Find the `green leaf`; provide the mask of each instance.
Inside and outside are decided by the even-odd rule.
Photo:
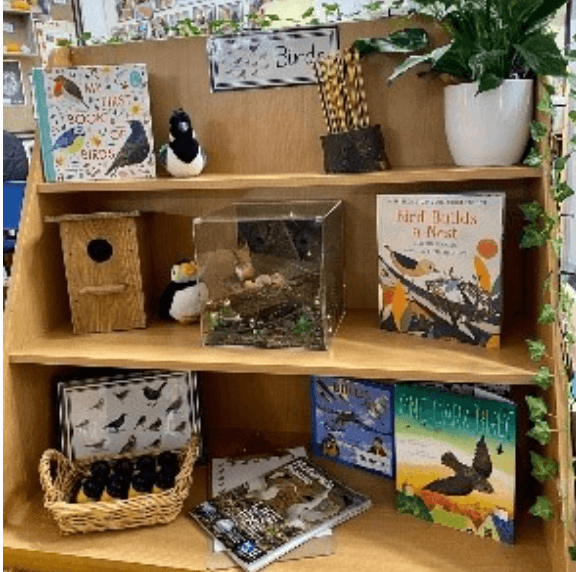
[[[565,182],[561,181],[552,189],[553,197],[557,203],[561,203],[574,194],[574,190]]]
[[[544,139],[548,132],[548,127],[542,123],[537,121],[533,121],[530,125],[530,132],[532,139],[536,141],[540,141]]]
[[[543,212],[542,206],[536,201],[533,201],[529,203],[524,203],[520,205],[520,207],[526,219],[532,222],[534,222],[540,217]]]
[[[525,164],[531,167],[540,167],[544,158],[542,156],[536,147],[532,147],[528,154],[524,160],[524,164]]]
[[[552,249],[558,259],[561,257],[562,250],[563,240],[561,236],[558,236],[558,237],[552,240],[551,243]]]
[[[570,558],[572,561],[576,561],[576,546],[570,546],[572,547],[568,547],[568,551]]]
[[[311,7],[305,11],[301,16],[301,18],[306,19],[312,17],[314,14],[314,7]]]
[[[540,482],[545,482],[555,477],[558,473],[558,463],[554,460],[540,455],[530,450],[530,456],[533,469],[531,474]]]
[[[568,114],[569,117],[572,122],[576,123],[576,110],[570,110]]]
[[[538,420],[533,427],[527,433],[528,436],[538,441],[543,446],[549,443],[551,439],[552,432],[550,427],[548,423],[544,420]]]
[[[403,63],[396,67],[396,68],[392,74],[388,79],[388,84],[392,83],[396,78],[410,69],[421,63],[429,63],[433,65],[437,61],[451,48],[451,44],[437,48],[428,54],[420,55],[413,55],[408,57]]]
[[[540,367],[535,375],[532,379],[533,382],[541,388],[545,389],[549,388],[552,384],[554,379],[552,374],[550,370],[547,366],[540,366]]]
[[[548,408],[543,398],[531,396],[529,395],[525,397],[529,410],[529,417],[531,421],[535,422],[544,418],[548,413]]]
[[[554,517],[554,512],[552,504],[549,499],[545,496],[538,496],[536,501],[534,505],[530,508],[530,513],[547,521],[551,521]]]
[[[480,76],[478,89],[478,93],[485,92],[496,88],[500,86],[503,82],[504,78],[493,73],[485,73]]]
[[[538,110],[550,116],[553,110],[553,105],[550,93],[548,90],[543,90],[540,100],[537,105],[537,110]]]
[[[527,248],[540,247],[545,244],[547,239],[547,235],[545,231],[539,229],[532,225],[529,225],[524,231],[521,240],[520,244],[521,248]]]
[[[567,76],[567,61],[563,56],[554,39],[551,35],[540,32],[535,32],[527,37],[522,43],[513,45],[525,61],[528,67],[538,75],[543,76]]]
[[[367,38],[356,40],[354,47],[359,50],[361,54],[365,54],[373,52],[386,53],[408,53],[417,51],[426,47],[429,45],[429,37],[425,30],[418,28],[408,28],[394,32],[382,38]]]
[[[546,347],[544,343],[540,340],[526,340],[530,356],[533,361],[540,361],[544,356],[546,352]]]
[[[569,157],[559,157],[555,159],[554,164],[554,170],[558,172],[559,173],[563,171],[566,166],[568,158]]]
[[[552,324],[556,319],[556,310],[552,305],[548,304],[544,304],[541,310],[537,321],[539,324],[546,325]]]
[[[552,279],[552,274],[549,274],[543,282],[542,286],[542,290],[545,292],[550,290]]]

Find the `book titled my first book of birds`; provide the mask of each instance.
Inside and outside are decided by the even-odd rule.
[[[503,228],[505,193],[491,192],[460,194],[430,194],[378,195],[377,200],[377,229],[379,264],[379,314],[381,328],[436,339],[455,339],[462,342],[493,348],[499,348],[502,314],[502,281],[501,277]]]
[[[399,512],[410,514],[426,521],[440,524],[483,537],[509,543],[514,541],[514,513],[516,458],[516,405],[508,399],[477,387],[423,385],[408,383],[398,383],[395,388],[396,486],[396,506]]]
[[[45,178],[47,182],[77,180],[96,180],[118,178],[135,179],[155,177],[155,159],[153,151],[147,70],[145,64],[126,64],[105,66],[83,66],[48,70],[34,69],[33,74],[34,91]]]

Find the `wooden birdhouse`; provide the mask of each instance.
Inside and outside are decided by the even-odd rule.
[[[74,333],[106,332],[145,327],[146,322],[136,222],[139,212],[121,213],[100,213],[85,215],[68,215],[47,217],[46,221],[59,223]]]

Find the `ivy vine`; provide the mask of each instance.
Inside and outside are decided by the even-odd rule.
[[[524,161],[528,166],[539,167],[544,164],[550,166],[550,191],[553,202],[552,210],[548,210],[538,202],[534,201],[520,205],[526,222],[520,242],[521,248],[539,248],[549,244],[556,257],[560,258],[562,253],[561,206],[575,191],[565,182],[563,175],[569,158],[576,148],[576,136],[568,141],[566,154],[562,155],[550,144],[552,135],[548,125],[534,120],[529,128],[534,144]],[[570,318],[575,301],[568,295],[562,275],[555,303],[545,302],[539,310],[537,323],[544,326],[563,325],[565,349],[571,349],[576,338]],[[568,426],[554,431],[548,421],[551,416],[546,401],[542,396],[528,395],[526,400],[532,426],[526,435],[543,446],[548,445],[555,431],[568,430]],[[533,477],[542,483],[558,478],[558,465],[557,461],[530,450],[530,457]],[[545,495],[540,495],[529,511],[534,515],[550,521],[555,517],[552,501]],[[552,354],[542,339],[527,339],[528,353],[534,362],[539,363]],[[553,97],[555,93],[555,87],[545,82],[541,98],[537,105],[538,110],[550,118],[554,112]],[[540,365],[531,381],[543,391],[551,387],[555,377],[547,365]],[[553,275],[548,275],[541,286],[546,293],[551,291]],[[576,545],[569,548],[570,559],[576,560]],[[575,77],[571,77],[570,98],[576,97],[576,90],[572,84]],[[576,111],[571,111],[568,115],[572,124],[576,125]],[[568,384],[568,371],[561,371],[560,376]],[[576,52],[568,52],[569,59],[575,59]]]

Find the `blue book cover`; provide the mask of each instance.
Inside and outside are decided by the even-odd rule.
[[[343,377],[328,377],[312,376],[311,381],[312,403],[312,442],[314,453],[319,456],[332,459],[347,465],[369,470],[388,477],[393,477],[395,462],[394,443],[393,386],[376,381]]]
[[[93,180],[121,178],[136,179],[155,177],[155,162],[150,110],[147,69],[145,64],[126,64],[106,66],[82,66],[66,68],[55,68],[50,71],[39,69],[33,69],[33,81],[35,104],[46,181]]]
[[[396,506],[399,511],[421,519],[464,531],[468,533],[510,544],[514,541],[516,452],[516,405],[500,395],[475,387],[466,392],[466,386],[453,388],[399,382],[395,389],[396,490]]]

